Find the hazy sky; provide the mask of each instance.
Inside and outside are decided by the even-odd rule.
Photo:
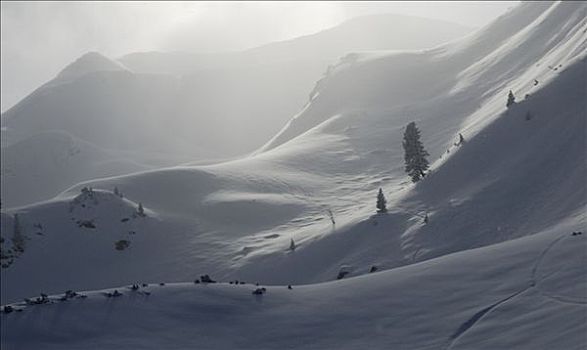
[[[237,50],[320,31],[356,16],[380,13],[393,13],[440,19],[477,27],[485,24],[518,3],[513,1],[465,2],[244,2],[13,2],[1,1],[1,110],[5,111],[39,86],[52,78],[66,65],[87,51],[98,51],[110,57],[115,57],[131,52],[156,50],[211,51]]]

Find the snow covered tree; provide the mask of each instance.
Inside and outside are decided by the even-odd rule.
[[[25,243],[24,238],[22,231],[18,214],[14,214],[14,222],[13,235],[12,239],[13,245],[16,251],[20,251],[20,252],[24,251],[24,247]]]
[[[508,95],[508,99],[506,105],[508,108],[515,103],[515,97],[512,91],[510,90]]]
[[[142,203],[139,202],[137,211],[138,215],[142,217],[146,216]]]
[[[387,212],[386,203],[387,203],[385,197],[381,188],[380,187],[377,197],[377,201],[376,206],[377,210],[379,213],[383,213]]]
[[[428,168],[428,162],[426,158],[429,155],[420,140],[420,132],[415,123],[416,122],[412,122],[407,125],[404,133],[403,146],[405,153],[404,157],[405,161],[405,171],[411,178],[413,182],[416,182],[425,176],[425,172]]]
[[[294,251],[296,249],[296,245],[293,239],[291,239],[290,244],[289,250]]]

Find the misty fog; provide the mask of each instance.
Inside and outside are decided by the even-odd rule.
[[[2,125],[4,204],[21,205],[53,196],[79,181],[183,163],[204,163],[251,154],[268,142],[309,103],[320,83],[332,70],[354,52],[427,49],[469,34],[478,25],[508,9],[507,3],[454,5],[449,3],[439,5],[433,10],[423,4],[385,3],[292,3],[147,3],[144,7],[131,3],[6,3],[2,2],[2,108],[9,106],[16,97],[22,100],[2,114]],[[64,149],[81,149],[91,149],[90,155],[69,163],[65,176],[46,176],[56,171],[55,165],[38,163],[35,169],[24,169],[43,152],[43,158],[55,158]],[[30,176],[41,177],[41,181],[24,180]],[[26,97],[22,92],[36,90]]]

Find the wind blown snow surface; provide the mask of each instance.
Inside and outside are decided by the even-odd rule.
[[[479,31],[459,41],[420,52],[353,53],[342,58],[317,85],[308,104],[271,141],[253,155],[226,163],[151,170],[78,184],[51,201],[2,212],[2,235],[8,248],[16,214],[25,237],[25,247],[2,272],[2,302],[21,310],[2,314],[2,346],[9,348],[157,348],[442,349],[585,349],[587,322],[586,144],[587,6],[584,2],[525,2]],[[420,183],[412,184],[403,171],[402,131],[410,121],[416,121],[431,159],[431,171]],[[375,214],[375,199],[380,186],[388,199],[388,214]],[[19,301],[42,293],[55,294],[38,305]],[[85,296],[58,300],[67,289],[83,292]],[[192,283],[204,273],[223,283]],[[509,89],[518,101],[508,109],[505,105]],[[125,249],[117,249],[121,240],[129,242]],[[116,289],[123,295],[106,297]],[[457,145],[459,132],[466,141]],[[247,281],[237,286],[226,281]],[[139,202],[146,210],[139,216]],[[138,282],[136,291],[126,287]],[[288,249],[293,238],[296,250]]]

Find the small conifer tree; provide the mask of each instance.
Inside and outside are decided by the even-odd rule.
[[[509,92],[507,101],[506,106],[508,108],[515,103],[515,97],[512,91],[510,90]]]
[[[143,217],[146,216],[142,203],[139,202],[138,208],[137,212],[139,216]]]
[[[291,239],[290,244],[289,250],[294,251],[296,249],[296,245],[293,239]]]
[[[377,201],[376,206],[377,210],[379,213],[383,213],[387,212],[386,204],[387,202],[383,193],[382,189],[380,187],[377,197]]]

